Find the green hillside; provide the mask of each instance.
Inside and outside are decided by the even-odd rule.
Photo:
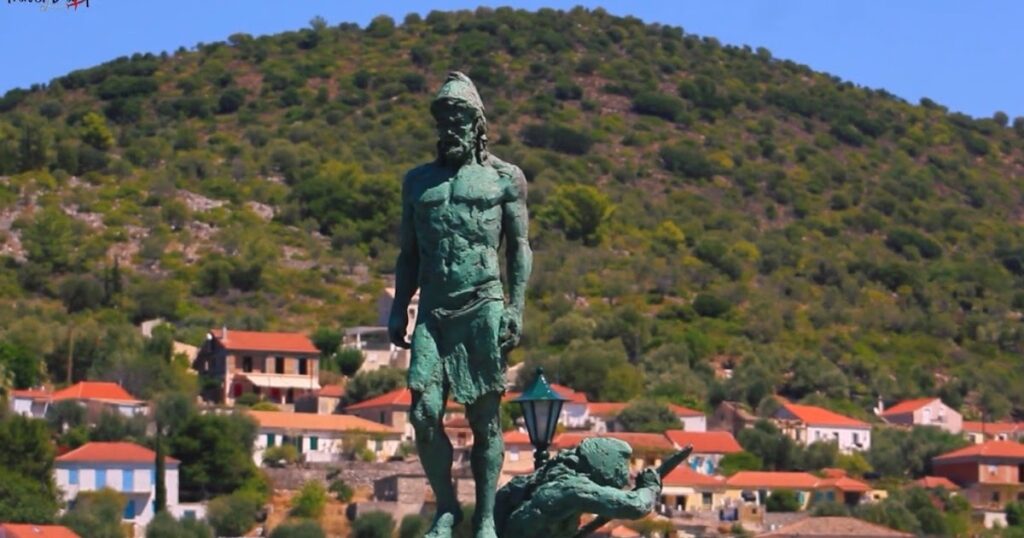
[[[261,37],[240,34],[170,54],[133,56],[69,74],[29,90],[13,90],[0,99],[0,295],[0,352],[15,387],[37,382],[36,361],[44,359],[46,379],[62,384],[71,354],[74,377],[133,379],[144,394],[176,382],[129,324],[160,315],[175,322],[178,340],[197,343],[211,326],[304,330],[375,322],[374,302],[396,257],[399,181],[404,170],[432,158],[435,140],[427,102],[449,69],[463,69],[479,86],[488,110],[491,151],[523,168],[528,178],[535,259],[524,344],[514,359],[547,363],[552,376],[599,399],[627,399],[643,393],[697,406],[735,398],[755,406],[773,392],[865,416],[876,400],[936,393],[974,417],[1024,416],[1024,374],[1020,354],[1024,340],[1023,118],[972,119],[926,99],[916,106],[756,50],[597,11],[484,10],[375,19],[367,28],[316,20],[300,31]]]

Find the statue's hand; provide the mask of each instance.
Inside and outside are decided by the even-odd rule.
[[[405,349],[409,349],[412,345],[406,339],[406,331],[408,323],[408,316],[403,308],[392,312],[389,318],[388,333],[390,342],[396,346]]]
[[[657,471],[651,468],[646,468],[637,475],[636,480],[636,486],[639,488],[648,488],[655,489],[660,491],[662,487],[661,477],[658,475]]]
[[[516,347],[519,343],[522,331],[522,312],[518,309],[511,307],[506,307],[503,312],[499,332],[499,344],[501,349],[506,352]]]

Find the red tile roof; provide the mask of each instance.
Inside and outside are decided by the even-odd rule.
[[[516,430],[503,433],[504,445],[531,445],[528,433]]]
[[[890,538],[904,537],[909,538],[913,535],[870,523],[850,517],[809,517],[766,533],[758,534],[757,537],[772,538],[795,537],[807,536],[819,538],[832,536],[846,538]]]
[[[800,489],[806,490],[815,489],[820,479],[806,472],[774,472],[752,471],[740,471],[727,479],[726,483],[729,487],[738,488],[764,488],[768,489],[777,488]]]
[[[872,489],[868,484],[846,476],[834,477],[819,479],[816,489],[829,488],[834,488],[847,493],[866,493]]]
[[[860,428],[867,428],[871,427],[867,423],[853,418],[838,414],[820,407],[796,404],[784,402],[781,407],[809,426],[826,426]]]
[[[102,462],[125,463],[154,463],[156,455],[154,451],[140,445],[128,442],[90,442],[56,458],[56,462]],[[175,458],[166,457],[168,463],[179,463]]]
[[[580,404],[585,404],[589,403],[585,394],[586,393],[578,392],[566,386],[554,383],[550,384],[550,386],[553,391],[564,398],[568,399],[568,402]],[[518,391],[507,391],[501,400],[507,402],[519,397],[522,393]]]
[[[134,402],[139,401],[119,385],[111,382],[99,382],[83,381],[61,390],[54,392],[50,398],[54,401],[73,399],[96,400]]]
[[[955,491],[961,489],[957,485],[945,477],[933,476],[926,476],[913,482],[914,485],[927,489],[945,489],[948,491]]]
[[[701,474],[693,470],[687,465],[684,464],[677,467],[662,479],[663,486],[685,487],[696,486],[714,487],[725,486],[726,482],[725,478],[718,476]]]
[[[0,525],[0,536],[7,538],[80,538],[80,536],[65,526],[51,525],[23,524],[4,523]]]
[[[352,404],[345,408],[346,411],[364,410],[373,408],[395,406],[407,409],[411,407],[412,403],[412,394],[410,389],[406,388],[401,388],[358,403]],[[447,408],[449,411],[456,410],[462,410],[463,406],[453,402],[449,401]]]
[[[38,400],[45,400],[50,398],[50,394],[48,391],[41,389],[27,389],[23,390],[11,390],[10,393],[11,397],[16,398],[24,398]]]
[[[1009,422],[992,422],[970,421],[962,421],[962,430],[971,433],[982,433],[988,435],[1011,434],[1020,429],[1024,429],[1024,424]]]
[[[689,408],[680,405],[672,404],[668,404],[668,408],[675,414],[680,417],[695,417],[704,416],[703,412]]]
[[[575,447],[586,438],[597,437],[603,437],[619,439],[629,444],[635,450],[650,450],[671,452],[675,449],[671,442],[662,434],[650,433],[616,432],[603,433],[585,432],[566,432],[557,436],[552,443],[553,448],[560,450]]]
[[[742,448],[731,433],[722,431],[700,432],[689,432],[681,430],[668,430],[664,434],[678,449],[692,444],[694,454],[727,454],[741,452]]]
[[[335,414],[328,415],[269,411],[256,411],[250,410],[248,412],[262,428],[270,428],[317,431],[357,432],[395,434],[401,433],[400,431],[385,425],[355,416]]]
[[[939,399],[935,397],[928,397],[903,401],[882,412],[879,416],[890,416],[911,413]]]
[[[604,418],[613,418],[618,416],[629,404],[625,402],[591,402],[587,404],[588,412],[590,415]]]
[[[266,332],[244,331],[227,329],[227,338],[224,338],[224,329],[214,329],[209,332],[209,336],[215,339],[229,351],[275,351],[319,355],[319,351],[305,334],[285,332]]]
[[[324,397],[339,398],[345,395],[345,386],[338,384],[331,385],[326,385],[321,388],[319,392],[319,397]]]
[[[961,449],[952,451],[935,457],[932,461],[941,462],[950,460],[963,459],[1002,458],[1024,460],[1024,444],[1013,441],[989,441],[984,443],[972,445]]]

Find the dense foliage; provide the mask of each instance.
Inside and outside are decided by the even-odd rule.
[[[129,324],[160,315],[176,324],[175,338],[196,344],[210,327],[303,329],[376,323],[375,301],[395,260],[399,181],[404,170],[432,158],[435,147],[426,100],[449,68],[463,69],[477,82],[488,108],[491,150],[522,167],[529,181],[535,261],[523,347],[512,359],[547,364],[553,378],[601,399],[629,400],[641,393],[698,406],[735,398],[755,408],[772,392],[865,416],[876,401],[936,393],[969,416],[996,419],[1024,412],[1024,375],[1017,358],[1024,345],[1024,235],[1018,225],[1024,155],[1024,118],[970,118],[924,98],[918,106],[747,47],[729,46],[667,26],[580,8],[565,12],[482,8],[474,11],[408,16],[401,24],[382,16],[369,26],[316,24],[274,36],[231,35],[227,40],[161,54],[138,54],[79,71],[0,98],[0,213],[0,240],[11,254],[0,265],[0,358],[5,385],[31,385],[39,374],[59,383],[90,377],[122,380],[138,396],[189,387],[173,357],[144,349]],[[24,357],[43,357],[46,368],[28,368]]]

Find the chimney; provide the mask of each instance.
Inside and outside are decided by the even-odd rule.
[[[877,404],[873,412],[877,415],[881,415],[885,410],[885,405],[883,400],[881,396],[879,395],[878,397]]]
[[[227,325],[222,325],[222,334],[221,338],[223,342],[228,340],[228,330],[226,326]]]

